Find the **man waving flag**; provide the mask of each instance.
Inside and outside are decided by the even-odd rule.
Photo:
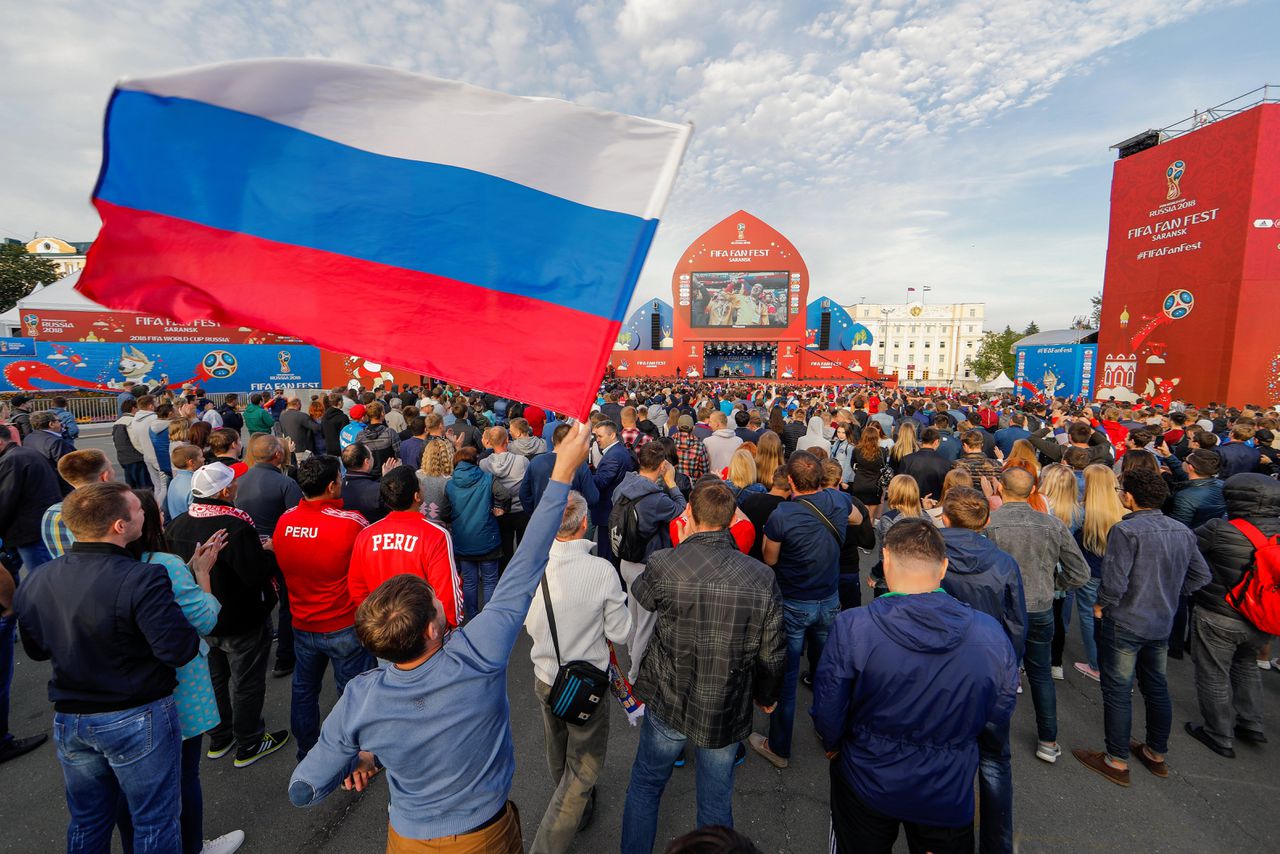
[[[107,109],[103,165],[93,197],[104,223],[76,288],[103,305],[182,320],[208,319],[294,335],[313,344],[585,416],[629,301],[692,129],[688,126],[609,113],[556,100],[517,97],[405,72],[329,61],[270,59],[220,64],[118,83]]]

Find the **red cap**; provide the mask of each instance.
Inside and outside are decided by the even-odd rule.
[[[349,411],[349,417],[354,421],[360,420],[365,416],[366,408],[363,404],[354,404]]]

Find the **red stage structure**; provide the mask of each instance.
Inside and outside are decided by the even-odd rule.
[[[871,364],[871,350],[825,351],[806,348],[806,309],[809,292],[809,275],[804,260],[790,240],[763,221],[744,211],[738,211],[703,233],[686,248],[672,275],[673,332],[671,349],[615,351],[611,365],[618,377],[679,377],[691,379],[729,377],[739,380],[777,381],[818,385],[876,382],[895,386],[896,376],[882,377]]]
[[[1163,131],[1149,131],[1119,145],[1121,158],[1114,167],[1102,318],[1098,346],[1097,397],[1142,397],[1166,404],[1174,397],[1200,403],[1215,401],[1235,405],[1280,403],[1280,337],[1276,333],[1276,319],[1280,314],[1280,102],[1280,89],[1261,89]]]

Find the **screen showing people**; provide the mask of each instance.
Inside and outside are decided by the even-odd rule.
[[[703,272],[692,274],[691,289],[691,327],[785,327],[788,322],[788,303],[787,299],[789,276],[787,272]]]

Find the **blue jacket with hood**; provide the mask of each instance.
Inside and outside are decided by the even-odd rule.
[[[637,472],[628,472],[613,493],[610,506],[625,498],[636,499],[635,507],[640,531],[642,535],[651,533],[646,550],[646,557],[658,549],[671,547],[671,539],[669,531],[669,522],[684,512],[687,501],[677,487],[667,489],[664,484],[650,480]]]
[[[1002,628],[995,620],[940,591],[913,595],[884,595],[863,607],[844,611],[837,616],[817,670],[811,714],[826,750],[838,752],[839,770],[862,802],[877,811],[900,820],[942,827],[958,827],[972,821],[974,813],[974,781],[979,758],[978,737],[988,723],[999,726],[1010,720],[1016,702],[1017,660]]]
[[[500,547],[500,539],[498,525],[492,511],[494,505],[493,486],[493,475],[480,469],[475,463],[462,462],[455,469],[445,488],[450,504],[452,515],[451,533],[454,552],[460,556],[477,557],[486,556]]]
[[[962,528],[945,528],[941,530],[949,563],[940,587],[956,599],[994,618],[1001,623],[1018,659],[1022,659],[1025,649],[1027,622],[1025,599],[1020,570],[1016,560],[980,533]]]

